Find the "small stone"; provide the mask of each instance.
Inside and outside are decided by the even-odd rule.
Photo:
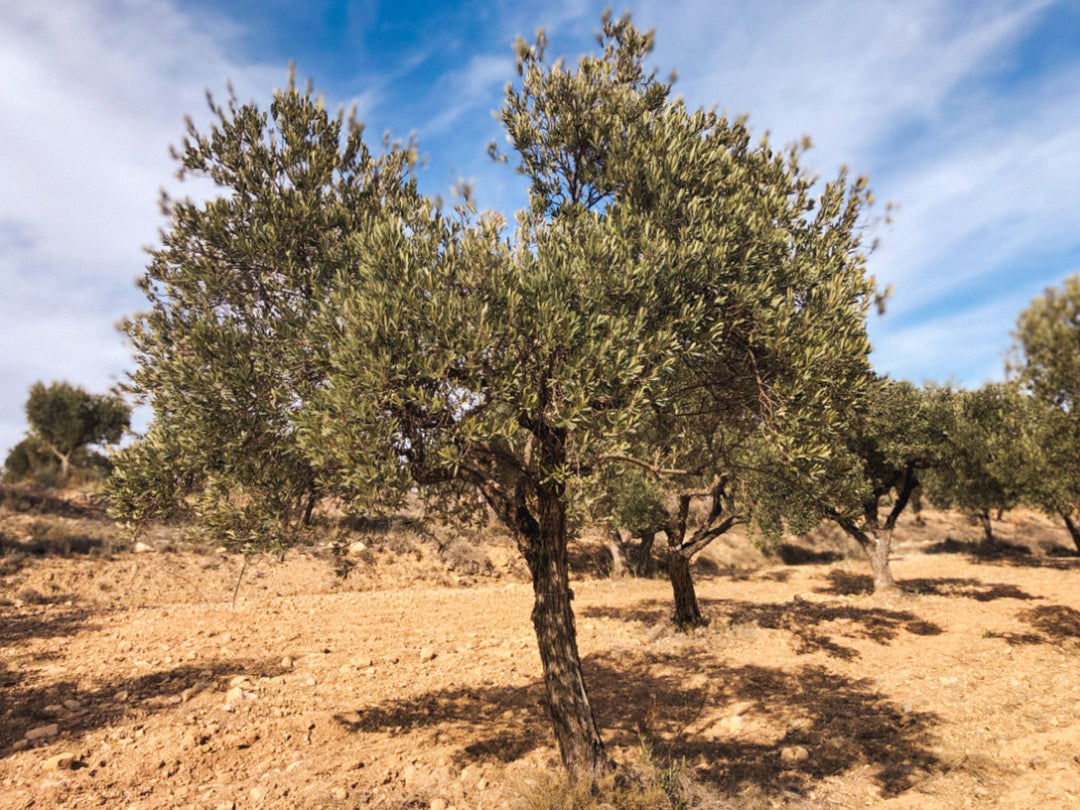
[[[55,737],[59,735],[59,725],[54,723],[37,727],[30,729],[25,733],[24,738],[29,741],[33,741]]]
[[[312,677],[310,677],[305,680],[305,684],[310,687],[312,687],[316,685],[316,679]]]
[[[29,746],[29,741],[25,739],[20,739],[12,744],[12,750],[18,752],[27,749]]]
[[[43,769],[51,771],[68,770],[73,770],[76,766],[77,761],[75,755],[71,753],[62,753],[45,759],[41,764]]]
[[[367,656],[359,656],[351,660],[350,664],[360,670],[366,669],[372,666],[373,662],[371,658]]]
[[[359,541],[355,541],[349,545],[348,549],[348,553],[356,555],[361,553],[367,549],[367,545]]]
[[[259,786],[255,786],[249,792],[249,798],[254,802],[261,801],[267,794],[267,790]]]
[[[180,697],[182,702],[186,702],[194,696],[207,689],[210,685],[209,683],[200,681],[182,691]]]
[[[292,669],[294,664],[293,660],[290,656],[286,656],[281,659],[280,666],[284,669],[288,670]]]
[[[114,701],[119,702],[125,702],[128,700],[129,694],[127,690],[121,690],[114,695]]]
[[[63,702],[64,707],[70,711],[76,711],[83,707],[80,701],[73,699],[65,699]]]
[[[239,675],[232,678],[229,683],[230,687],[236,687],[248,682],[248,676],[244,675]]]
[[[449,805],[448,805],[447,801],[441,798],[435,798],[430,802],[429,806],[430,810],[448,810]]]
[[[256,694],[245,690],[240,686],[235,686],[226,692],[226,703],[233,706],[247,700],[253,700],[257,699]]]
[[[362,671],[365,676],[371,677],[375,676],[376,672],[376,668],[373,666],[371,666]]]
[[[809,759],[809,752],[804,746],[787,746],[781,749],[781,759],[785,762],[792,763],[805,761]]]
[[[133,549],[133,553],[139,554],[148,553],[154,551],[153,547],[140,541],[134,544]]]
[[[43,712],[50,715],[57,715],[63,712],[64,708],[62,705],[56,704],[45,706]]]
[[[334,788],[331,792],[332,797],[337,801],[345,801],[348,797],[348,792],[344,788],[338,787],[339,788]]]
[[[436,656],[434,649],[430,647],[422,647],[420,651],[420,660],[422,663],[434,660]]]

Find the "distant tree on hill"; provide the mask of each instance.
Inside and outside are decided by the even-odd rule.
[[[60,481],[67,481],[73,466],[91,466],[93,459],[87,448],[97,445],[117,443],[130,423],[130,408],[120,397],[113,395],[93,395],[78,387],[62,382],[55,382],[48,386],[38,381],[31,387],[25,409],[30,430],[27,438],[13,449],[5,463],[8,472],[14,477],[40,476],[53,473],[52,466]]]

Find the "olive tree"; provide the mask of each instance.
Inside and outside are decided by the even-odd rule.
[[[993,530],[993,520],[1024,502],[1028,496],[1032,472],[1038,468],[1040,455],[1039,436],[1042,424],[1037,411],[1038,403],[1012,383],[986,385],[974,391],[959,391],[952,394],[950,412],[942,446],[942,463],[925,476],[927,495],[935,505],[946,508],[958,508],[983,528],[985,542],[992,545],[996,540]]]
[[[333,296],[317,342],[330,350],[328,384],[317,392],[305,430],[313,452],[342,473],[349,488],[373,497],[419,485],[431,491],[476,492],[512,531],[532,573],[535,624],[552,719],[564,764],[574,776],[594,775],[606,766],[603,745],[593,717],[576,642],[568,566],[569,514],[587,476],[607,464],[642,462],[635,454],[643,446],[663,468],[679,443],[649,441],[657,408],[676,422],[707,406],[728,421],[751,420],[810,468],[826,445],[820,434],[843,415],[825,406],[840,383],[857,389],[866,373],[865,309],[874,292],[858,248],[858,215],[866,200],[865,186],[840,178],[812,197],[813,180],[799,169],[800,148],[775,153],[766,142],[753,143],[745,125],[668,100],[670,87],[643,68],[653,39],[626,20],[605,20],[601,57],[584,57],[574,70],[546,59],[544,38],[518,48],[518,84],[510,88],[502,114],[521,172],[531,181],[530,210],[520,213],[513,237],[505,240],[495,217],[468,224],[445,220],[434,209],[425,220],[388,223],[365,242],[357,273]],[[785,357],[785,363],[765,364],[770,354]]]
[[[883,379],[870,392],[850,421],[848,433],[844,437],[844,449],[851,459],[849,484],[840,483],[835,499],[823,501],[822,516],[833,521],[859,545],[871,564],[875,592],[893,592],[899,588],[892,575],[890,561],[892,537],[897,521],[921,486],[923,474],[941,465],[949,414],[949,391],[919,388],[909,383]]]
[[[859,246],[860,214],[869,197],[864,182],[840,177],[819,189],[799,164],[801,147],[775,151],[740,122],[684,107],[644,64],[653,42],[628,20],[605,18],[599,56],[585,56],[573,70],[546,58],[544,37],[518,45],[517,74],[501,114],[520,170],[531,183],[530,202],[511,233],[500,215],[473,213],[467,200],[450,212],[418,193],[409,172],[412,150],[393,149],[378,159],[364,150],[358,125],[328,118],[314,99],[292,87],[276,95],[269,119],[253,105],[221,107],[209,136],[191,130],[181,155],[185,171],[210,175],[222,196],[207,203],[169,203],[172,225],[143,282],[152,308],[128,325],[141,364],[131,386],[156,408],[149,434],[126,455],[119,486],[121,512],[144,515],[180,498],[205,522],[226,510],[201,508],[204,492],[243,508],[253,524],[295,515],[312,493],[331,491],[356,510],[390,508],[415,492],[449,513],[486,509],[511,530],[532,574],[535,628],[553,726],[564,764],[574,777],[593,778],[608,766],[577,650],[568,565],[571,518],[591,475],[610,464],[633,463],[642,447],[664,468],[678,459],[672,444],[648,440],[658,410],[675,424],[708,406],[729,422],[748,421],[809,471],[815,468],[845,414],[833,392],[859,389],[868,373],[864,315],[874,293]]]
[[[1051,288],[1035,299],[1019,317],[1014,336],[1014,351],[1010,370],[1015,378],[1035,399],[1033,425],[1039,428],[1039,467],[1028,479],[1030,501],[1048,514],[1062,517],[1076,548],[1080,551],[1080,417],[1076,410],[1080,400],[1080,278],[1074,275],[1066,279],[1061,288]]]
[[[58,465],[60,481],[67,480],[70,476],[74,458],[91,446],[118,443],[129,425],[131,409],[121,398],[113,394],[95,395],[65,382],[54,382],[47,386],[40,381],[31,386],[25,408],[29,429],[28,438],[15,447],[5,464],[13,474],[32,474],[45,468],[45,457],[52,457]]]

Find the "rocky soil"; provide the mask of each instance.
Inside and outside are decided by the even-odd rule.
[[[545,714],[539,660],[529,620],[531,590],[509,545],[461,546],[391,527],[341,559],[312,551],[252,559],[232,603],[243,555],[194,549],[166,533],[145,538],[150,551],[134,554],[91,504],[60,512],[7,501],[0,522],[0,808],[499,808],[513,805],[559,763]],[[1001,526],[1006,552],[986,556],[971,541],[978,531],[947,513],[907,523],[898,530],[894,570],[911,595],[886,601],[868,594],[867,566],[834,537],[783,550],[791,565],[756,557],[736,540],[721,545],[698,566],[699,595],[711,624],[686,636],[668,623],[670,591],[664,580],[603,580],[603,545],[582,545],[574,589],[580,644],[599,725],[615,759],[677,762],[726,806],[814,808],[1072,808],[1080,805],[1080,560],[1060,547],[1065,532],[1030,514]]]

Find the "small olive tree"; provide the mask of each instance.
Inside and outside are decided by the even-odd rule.
[[[131,409],[121,398],[114,395],[93,395],[78,387],[65,382],[54,382],[47,386],[39,381],[30,388],[25,410],[30,430],[27,438],[13,449],[4,465],[15,478],[49,473],[49,458],[56,463],[59,481],[69,480],[73,464],[89,465],[93,462],[87,451],[90,446],[116,444],[130,425]]]
[[[945,390],[919,388],[909,383],[883,379],[869,393],[849,423],[849,431],[843,438],[843,451],[851,460],[849,481],[840,481],[833,499],[822,499],[821,515],[834,522],[860,546],[871,564],[875,592],[891,592],[900,589],[891,572],[890,557],[893,534],[897,521],[921,486],[923,475],[941,466],[948,426],[950,393]],[[831,489],[818,487],[816,493]]]

